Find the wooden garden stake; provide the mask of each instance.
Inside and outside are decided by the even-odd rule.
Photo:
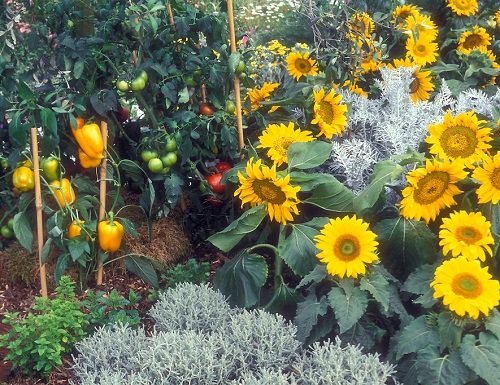
[[[99,202],[100,200],[99,222],[105,219],[106,213],[106,197],[107,161],[107,133],[108,135],[107,122],[103,119],[100,124],[101,128],[101,132],[104,146],[104,157],[102,160],[100,168],[99,184],[100,184],[100,195]],[[102,262],[100,258],[98,258],[97,267],[97,271],[96,284],[101,286],[103,278],[103,266]]]
[[[240,86],[240,82],[239,78],[237,74],[235,74],[234,79],[234,85],[235,101],[237,117],[238,140],[239,146],[240,152],[244,146],[244,139],[242,123],[241,95]],[[229,31],[230,35],[231,53],[236,52],[237,49],[236,44],[236,38],[235,33],[234,20],[233,7],[232,0],[227,0],[228,16]]]
[[[31,127],[31,133],[32,145],[33,163],[35,182],[35,200],[37,220],[37,234],[38,250],[39,264],[41,287],[41,294],[43,298],[48,298],[46,275],[45,263],[42,262],[43,238],[43,225],[41,191],[40,171],[38,151],[37,132],[36,127]]]

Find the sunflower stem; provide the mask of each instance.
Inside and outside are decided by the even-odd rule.
[[[283,282],[282,277],[283,264],[283,260],[279,253],[278,249],[276,249],[275,256],[275,263],[274,284],[275,288],[277,287]],[[278,245],[281,244],[285,236],[285,226],[282,224],[280,224],[280,228],[278,241]]]

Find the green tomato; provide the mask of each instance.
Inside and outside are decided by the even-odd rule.
[[[172,152],[176,150],[177,148],[177,142],[175,138],[168,136],[165,141],[165,151],[170,152]]]
[[[170,171],[170,167],[165,167],[158,173],[161,175],[165,175],[169,173]]]
[[[116,82],[117,89],[123,92],[128,92],[130,88],[128,82],[125,80],[121,79]]]
[[[237,74],[241,74],[244,71],[245,67],[245,62],[242,60],[240,60],[237,66],[236,65],[235,71]]]
[[[146,149],[141,152],[141,157],[144,162],[148,163],[151,159],[156,158],[158,158],[158,151],[151,149]]]
[[[160,158],[164,166],[166,167],[170,167],[176,164],[177,160],[177,156],[175,152],[169,152]]]
[[[142,78],[145,82],[146,83],[148,82],[149,78],[149,77],[146,71],[145,70],[141,70],[138,76],[138,77]]]
[[[132,91],[136,92],[140,92],[141,91],[145,88],[146,84],[145,80],[142,77],[138,76],[140,77],[136,77],[131,83],[131,87]]]
[[[5,225],[1,227],[0,231],[2,236],[7,239],[12,238],[14,235],[14,233],[12,229]]]
[[[14,227],[14,218],[9,218],[7,224],[7,226],[11,229],[15,228]]]
[[[148,166],[149,170],[155,173],[161,172],[163,168],[163,164],[161,159],[156,157],[151,159],[148,162]]]
[[[8,159],[4,158],[2,158],[1,161],[1,165],[4,170],[7,170],[9,168],[9,164]]]
[[[227,100],[226,103],[225,108],[226,106],[226,112],[230,114],[234,114],[236,110],[236,106],[234,102],[230,100]]]

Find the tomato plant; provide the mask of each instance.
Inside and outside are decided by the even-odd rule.
[[[130,90],[130,86],[128,82],[125,80],[121,79],[116,82],[116,85],[117,89],[123,92],[127,92]]]
[[[9,239],[13,237],[14,235],[14,233],[12,229],[6,225],[3,225],[0,230],[1,234],[4,238]]]
[[[146,83],[146,82],[143,77],[138,77],[134,79],[133,79],[130,87],[132,91],[137,92],[144,90]]]
[[[122,106],[118,111],[116,114],[117,120],[122,123],[127,121],[129,119],[130,113],[128,108],[124,106]]]
[[[231,169],[232,169],[232,165],[228,162],[222,161],[215,165],[216,170],[220,173],[223,173]]]
[[[148,163],[151,159],[156,158],[158,158],[158,151],[157,151],[153,149],[146,149],[141,152],[141,157],[144,162]]]
[[[160,158],[155,157],[155,158],[150,159],[148,162],[148,166],[149,170],[155,173],[162,171],[164,164]]]
[[[162,156],[161,158],[162,164],[166,167],[170,167],[176,164],[177,162],[177,156],[175,152],[168,152],[168,153]]]
[[[177,148],[177,142],[175,138],[175,137],[168,136],[165,141],[165,145],[164,147],[165,151],[170,152],[175,151]]]
[[[212,106],[208,103],[206,102],[204,102],[199,105],[199,113],[203,115],[207,115],[210,116],[214,114],[214,110]]]

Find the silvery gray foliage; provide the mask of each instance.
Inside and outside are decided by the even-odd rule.
[[[95,333],[88,337],[83,341],[76,343],[76,350],[86,352],[79,356],[75,363],[74,369],[78,372],[99,372],[103,369],[107,369],[113,372],[118,372],[131,373],[137,370],[139,365],[134,361],[139,352],[147,348],[151,342],[147,337],[143,329],[132,330],[126,325],[118,324],[111,327],[104,327],[97,329]]]
[[[148,315],[155,319],[157,330],[162,331],[191,330],[203,332],[210,332],[214,330],[218,330],[222,324],[226,324],[229,320],[231,314],[235,312],[228,303],[226,298],[220,293],[209,288],[208,285],[197,286],[190,283],[181,283],[176,286],[176,290],[167,290],[160,293],[158,302],[149,310]]]
[[[323,343],[317,342],[310,346],[307,352],[302,355],[302,359],[298,361],[294,369],[294,373],[299,377],[301,385],[314,385],[318,384],[327,385],[382,385],[390,383],[397,384],[396,380],[391,376],[394,372],[394,367],[385,363],[380,360],[378,355],[374,354],[363,354],[362,350],[357,346],[348,344],[343,346],[340,339],[336,337],[334,342],[329,340]]]
[[[296,356],[300,348],[301,344],[296,338],[296,326],[288,322],[280,315],[268,313],[262,310],[254,310],[240,313],[233,315],[225,328],[226,338],[228,339],[236,365],[236,371],[247,370],[253,371],[259,368],[279,368],[287,366]]]
[[[479,89],[475,89],[471,88],[460,93],[457,98],[456,102],[452,107],[452,112],[454,115],[472,110],[479,114],[484,116],[489,119],[493,119],[493,109],[495,108],[500,109],[500,89],[497,89],[496,93],[491,96]]]
[[[234,366],[230,347],[224,341],[225,336],[220,333],[204,333],[191,330],[181,330],[177,331],[159,332],[152,336],[152,342],[149,347],[139,352],[136,360],[141,363],[140,372],[154,383],[173,385],[189,384],[194,385],[215,385],[229,382]]]
[[[280,371],[269,369],[261,369],[254,372],[243,372],[241,376],[238,380],[233,381],[230,385],[298,385],[297,381],[295,377],[293,377],[292,373],[285,374]]]
[[[270,314],[260,310],[249,311],[241,309],[229,311],[225,298],[207,286],[185,283],[165,292],[155,306],[154,316],[161,316],[164,324],[166,317],[181,326],[176,330],[171,326],[166,331],[156,331],[150,336],[146,336],[143,329],[134,330],[125,325],[117,325],[112,328],[98,329],[93,335],[75,345],[79,355],[74,358],[74,371],[80,381],[78,385],[224,385],[228,384],[235,385],[308,385],[391,384],[392,367],[380,361],[377,355],[365,355],[359,348],[351,346],[341,347],[339,338],[334,343],[329,341],[322,345],[317,343],[304,350],[295,338],[296,328],[279,315]],[[200,309],[214,315],[220,323],[206,328],[207,315],[203,316],[192,308]],[[189,323],[178,321],[189,316],[186,311],[202,323]],[[211,306],[207,306],[209,299],[208,294],[212,297]],[[220,316],[224,311],[229,314],[225,318]],[[168,311],[181,314],[167,315]],[[191,306],[181,304],[189,301]]]
[[[409,149],[417,151],[420,144],[428,134],[428,126],[442,120],[445,110],[456,103],[449,89],[444,81],[439,93],[430,101],[412,102],[409,92],[414,67],[408,68],[401,67],[396,69],[384,68],[380,69],[382,79],[375,81],[382,94],[378,99],[370,99],[346,90],[338,90],[343,96],[343,102],[351,105],[351,112],[348,118],[348,135],[335,139],[331,159],[330,169],[332,173],[344,182],[346,186],[356,192],[362,191],[369,182],[369,175],[377,161],[390,159],[393,155],[404,154]],[[357,171],[362,166],[365,171],[361,173]],[[348,156],[351,152],[355,156]]]

